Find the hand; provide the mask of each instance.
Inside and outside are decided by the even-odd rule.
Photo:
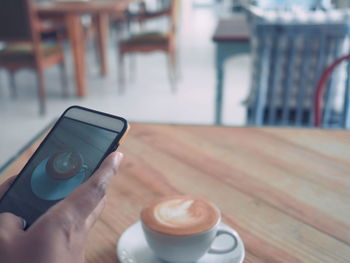
[[[69,196],[52,207],[43,215],[26,231],[24,231],[24,220],[10,213],[4,213],[0,214],[0,262],[13,263],[83,263],[87,234],[99,217],[105,205],[106,199],[106,189],[113,176],[116,174],[122,157],[122,153],[111,153],[91,178],[72,192]],[[0,197],[9,188],[14,178],[11,178],[0,186]]]

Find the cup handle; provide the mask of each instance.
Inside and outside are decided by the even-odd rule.
[[[211,247],[208,252],[208,253],[215,254],[223,254],[228,253],[236,249],[238,245],[238,241],[236,236],[232,233],[228,231],[224,230],[218,230],[217,235],[216,233],[216,238],[221,235],[228,235],[232,238],[234,242],[233,243],[230,247],[226,248],[215,248]]]

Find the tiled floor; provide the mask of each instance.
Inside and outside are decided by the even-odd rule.
[[[42,117],[38,116],[35,76],[31,71],[18,72],[16,79],[18,90],[18,98],[14,100],[10,98],[6,71],[0,71],[0,167],[26,143],[67,107],[74,104],[85,106],[123,116],[132,122],[182,123],[187,124],[213,124],[214,112],[215,77],[215,47],[211,40],[221,9],[210,7],[193,7],[189,1],[183,1],[179,32],[179,53],[181,74],[176,93],[172,93],[169,85],[166,64],[166,59],[163,54],[141,55],[136,56],[136,70],[124,94],[120,95],[117,90],[116,45],[113,36],[110,41],[109,60],[109,75],[105,79],[99,76],[97,62],[90,46],[87,56],[87,73],[88,95],[82,99],[74,97],[73,76],[69,48],[67,47],[68,68],[70,81],[71,96],[67,99],[61,98],[61,89],[58,68],[51,68],[46,71],[46,85],[48,92],[48,110],[46,116]],[[229,60],[226,65],[225,92],[225,97],[223,113],[224,125],[243,125],[245,121],[245,111],[241,104],[246,95],[249,85],[250,56],[242,55]]]

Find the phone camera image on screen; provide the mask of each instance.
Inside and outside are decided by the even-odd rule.
[[[30,226],[37,218],[53,205],[67,196],[90,177],[99,164],[100,161],[111,146],[118,134],[117,132],[103,128],[77,120],[66,117],[62,117],[56,126],[44,143],[32,158],[30,162],[24,169],[10,190],[1,201],[1,212],[7,211],[11,211],[18,216],[24,216]]]
[[[88,170],[88,166],[84,162],[82,155],[80,153],[70,150],[58,152],[40,162],[33,172],[31,179],[31,184],[32,190],[36,196],[44,200],[59,200],[67,196],[86,179],[86,173]]]

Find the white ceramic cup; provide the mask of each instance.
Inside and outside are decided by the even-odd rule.
[[[195,262],[205,254],[207,253],[216,254],[223,254],[231,252],[236,249],[238,244],[237,237],[232,233],[226,230],[220,229],[221,218],[219,218],[218,222],[210,229],[204,232],[198,233],[191,235],[178,236],[161,233],[153,230],[142,222],[142,227],[148,244],[157,257],[167,262],[178,263],[184,263]],[[212,247],[212,244],[216,238],[221,235],[229,235],[232,239],[232,243],[226,245],[228,247],[218,248]]]

